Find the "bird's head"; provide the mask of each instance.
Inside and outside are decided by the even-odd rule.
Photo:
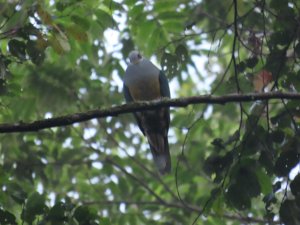
[[[130,51],[129,57],[130,63],[135,64],[136,64],[143,58],[141,54],[137,51],[132,51],[131,53]]]

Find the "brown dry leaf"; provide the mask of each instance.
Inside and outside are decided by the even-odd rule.
[[[53,22],[50,14],[45,10],[40,6],[42,5],[38,5],[37,10],[38,15],[41,19],[44,24],[48,25],[52,25]]]
[[[254,90],[257,92],[262,92],[262,91],[272,80],[272,73],[266,70],[263,70],[261,71],[255,75],[253,80]]]

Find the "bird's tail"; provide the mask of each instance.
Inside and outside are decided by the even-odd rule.
[[[160,173],[163,174],[170,173],[171,171],[171,160],[170,156],[168,140],[167,136],[162,135],[162,134],[153,133],[147,135],[147,138],[150,145],[151,152],[153,156],[154,161]]]

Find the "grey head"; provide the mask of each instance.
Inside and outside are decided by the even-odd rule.
[[[136,64],[140,62],[143,58],[142,56],[138,51],[134,50],[135,51],[131,51],[129,55],[129,59],[131,64]]]

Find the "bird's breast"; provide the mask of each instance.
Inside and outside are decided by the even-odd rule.
[[[135,79],[135,81],[130,84],[129,89],[130,93],[132,97],[135,101],[141,101],[146,100],[144,101],[153,100],[158,98],[161,96],[160,91],[160,86],[158,76],[153,77],[149,76],[140,76],[139,78]]]

